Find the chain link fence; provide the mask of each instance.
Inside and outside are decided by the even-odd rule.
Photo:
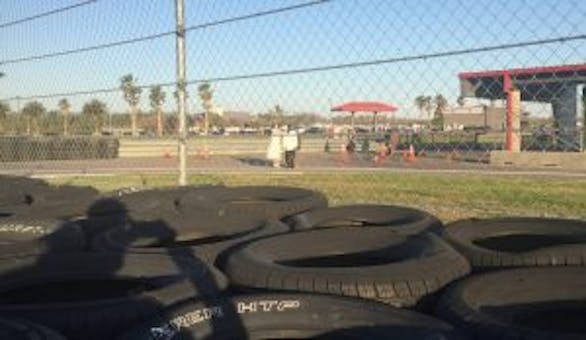
[[[539,203],[528,210],[518,209],[514,213],[583,216],[584,186],[572,194],[562,192],[586,172],[585,136],[586,30],[586,5],[580,1],[526,1],[403,0],[223,1],[185,1],[186,41],[188,153],[187,171],[191,174],[241,174],[237,177],[204,179],[241,184],[256,182],[320,187],[326,179],[335,179],[327,190],[338,204],[353,194],[360,201],[426,205],[429,210],[458,210],[457,217],[507,211],[518,196],[516,183],[501,186],[490,207],[483,203],[470,207],[468,196],[448,208],[441,208],[441,196],[396,199],[390,192],[400,187],[384,187],[399,176],[435,174],[439,179],[426,185],[425,190],[444,188],[452,173],[477,175],[511,173],[526,177],[547,172],[548,177],[573,179],[560,185],[558,196],[568,196],[562,208],[547,208],[549,192],[537,190],[527,201]],[[57,173],[169,173],[177,170],[178,121],[175,70],[175,10],[173,1],[113,1],[8,1],[4,2],[0,22],[0,172],[39,175]],[[296,172],[286,168],[283,149],[276,161],[270,160],[271,137],[297,133],[300,143],[295,159]],[[312,183],[294,176],[301,173],[322,175]],[[462,182],[460,193],[479,184],[471,180]]]

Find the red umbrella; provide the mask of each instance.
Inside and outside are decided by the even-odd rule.
[[[399,108],[393,105],[380,102],[360,101],[351,101],[353,102],[348,102],[332,107],[330,111],[346,112],[350,112],[352,116],[351,117],[351,124],[354,128],[354,114],[357,112],[371,112],[374,114],[373,121],[376,127],[376,117],[379,112],[396,112]]]

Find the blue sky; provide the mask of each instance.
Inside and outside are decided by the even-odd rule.
[[[586,33],[586,2],[565,0],[336,0],[318,6],[189,32],[187,40],[187,71],[189,80],[406,56]],[[278,103],[289,111],[327,112],[330,104],[348,100],[382,100],[400,105],[402,116],[414,116],[418,114],[412,103],[416,95],[442,93],[453,103],[458,95],[457,73],[462,71],[586,62],[586,41],[541,46],[376,66],[261,79],[214,83],[216,104],[227,109],[263,111]],[[174,26],[174,0],[100,0],[94,4],[24,24],[0,29],[0,61],[26,56],[86,46],[172,30]],[[174,36],[161,39],[102,50],[38,61],[0,66],[7,76],[0,81],[0,98],[116,87],[121,74],[133,73],[142,84],[173,81],[175,72]],[[287,0],[185,0],[187,26],[304,2]],[[0,0],[0,23],[79,2],[70,0]],[[105,100],[113,111],[125,110],[119,92],[101,95],[71,97],[70,101],[79,109],[83,102],[94,97]],[[190,94],[192,110],[199,110],[193,85]],[[59,98],[42,100],[47,106],[54,107]],[[143,94],[142,107],[148,109],[147,94]],[[171,109],[174,102],[168,99],[167,109]]]

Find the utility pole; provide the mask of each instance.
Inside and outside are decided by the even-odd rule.
[[[178,99],[179,130],[178,137],[179,178],[177,183],[181,186],[185,186],[187,183],[186,169],[187,155],[187,140],[186,121],[185,102],[186,94],[185,92],[186,88],[185,49],[184,7],[184,0],[175,0],[176,14],[176,83]]]

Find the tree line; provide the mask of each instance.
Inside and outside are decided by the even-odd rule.
[[[167,134],[174,134],[178,127],[178,118],[176,114],[165,114],[163,107],[168,98],[167,94],[161,86],[153,86],[149,88],[148,98],[150,106],[150,112],[141,112],[140,107],[144,87],[139,86],[137,78],[131,74],[126,74],[119,79],[119,88],[127,105],[127,112],[123,114],[110,114],[110,109],[105,102],[94,98],[83,104],[80,114],[74,114],[71,104],[67,98],[62,98],[58,100],[54,109],[50,109],[38,101],[27,102],[18,112],[14,112],[8,103],[0,102],[0,135],[27,135],[31,136],[50,135],[101,135],[106,125],[113,129],[123,129],[130,132],[131,136],[139,136],[141,131],[161,137]],[[187,121],[188,126],[201,125],[204,134],[209,134],[211,126],[216,127],[222,127],[233,125],[258,128],[270,126],[275,124],[306,125],[325,121],[324,117],[314,114],[308,114],[286,115],[283,109],[278,105],[243,122],[235,118],[227,118],[218,113],[213,104],[214,89],[209,82],[203,82],[197,87],[196,94],[199,99],[204,110],[202,117],[198,117],[188,114]],[[178,96],[175,90],[172,95],[177,100]],[[186,93],[186,99],[190,94]]]
[[[443,112],[448,108],[449,104],[446,98],[441,94],[437,94],[433,96],[423,94],[416,97],[414,101],[415,106],[419,109],[421,116],[425,111],[426,115],[426,118],[431,120],[431,125],[439,130],[443,130],[444,120]],[[458,100],[458,104],[462,107],[464,103],[463,98],[459,97]]]
[[[82,106],[80,114],[73,114],[72,105],[66,97],[58,100],[54,109],[49,109],[38,101],[27,102],[17,113],[6,103],[0,101],[0,135],[27,135],[31,136],[50,135],[101,135],[106,125],[113,129],[123,129],[130,132],[131,136],[139,136],[141,131],[160,137],[169,134],[174,134],[178,128],[178,118],[176,114],[165,114],[163,107],[168,98],[167,94],[161,86],[153,86],[149,88],[148,98],[150,106],[150,112],[141,112],[140,105],[144,88],[138,85],[138,79],[133,74],[126,74],[119,79],[119,88],[127,105],[127,114],[110,114],[110,109],[106,103],[98,99],[91,99]],[[204,110],[201,118],[188,114],[187,121],[188,126],[201,125],[204,134],[209,134],[211,126],[216,127],[222,127],[234,125],[259,128],[277,124],[306,125],[324,121],[324,118],[314,114],[301,114],[293,116],[286,116],[280,106],[276,105],[265,113],[258,114],[245,122],[223,117],[215,108],[213,102],[214,89],[209,82],[203,82],[197,87],[196,94],[199,99]],[[175,90],[172,95],[177,100],[178,96]],[[186,99],[190,94],[186,93]]]
[[[127,114],[109,115],[109,109],[106,103],[98,99],[92,99],[83,104],[80,115],[73,115],[72,107],[67,98],[61,98],[56,104],[56,109],[49,110],[39,101],[26,102],[22,109],[14,115],[8,103],[0,102],[0,134],[23,134],[32,136],[45,135],[55,135],[86,134],[101,135],[107,122],[109,128],[129,130],[132,136],[139,136],[141,130],[161,138],[167,133],[173,134],[177,129],[177,115],[168,115],[163,112],[163,107],[167,99],[167,94],[161,86],[150,87],[148,96],[151,112],[144,113],[139,109],[143,88],[137,84],[139,80],[130,73],[120,77],[119,86],[128,108]],[[258,128],[286,124],[296,126],[326,122],[325,118],[315,114],[285,115],[284,109],[280,105],[276,105],[266,112],[258,114],[243,125]],[[195,116],[188,116],[188,125],[200,124],[205,135],[209,134],[210,126],[219,127],[242,124],[223,117],[214,109],[213,100],[214,90],[209,82],[203,82],[197,88],[197,95],[204,110],[201,123]],[[443,129],[443,112],[449,106],[446,99],[441,93],[434,96],[420,95],[415,98],[414,103],[421,113],[425,112],[432,125],[439,129]],[[338,123],[343,123],[348,119],[339,117],[334,120]],[[172,93],[177,101],[177,91]]]
[[[0,102],[0,134],[23,134],[34,136],[52,134],[58,134],[66,136],[72,134],[88,134],[101,135],[107,119],[109,127],[116,129],[129,129],[132,136],[139,136],[140,129],[151,132],[160,137],[170,131],[177,131],[177,115],[164,115],[163,108],[167,95],[161,86],[154,86],[149,89],[149,98],[151,112],[144,113],[139,109],[143,88],[137,84],[137,78],[130,74],[120,77],[119,88],[128,107],[128,114],[109,115],[110,111],[106,103],[98,99],[92,99],[83,104],[80,115],[73,115],[72,106],[67,98],[61,98],[56,104],[56,109],[49,110],[40,101],[32,101],[25,103],[22,109],[14,113],[8,103]],[[205,112],[205,131],[208,131],[210,120],[217,121],[212,115],[213,103],[212,105],[213,90],[210,83],[204,82],[198,86],[198,95],[202,102]],[[193,123],[193,116],[187,123]]]

